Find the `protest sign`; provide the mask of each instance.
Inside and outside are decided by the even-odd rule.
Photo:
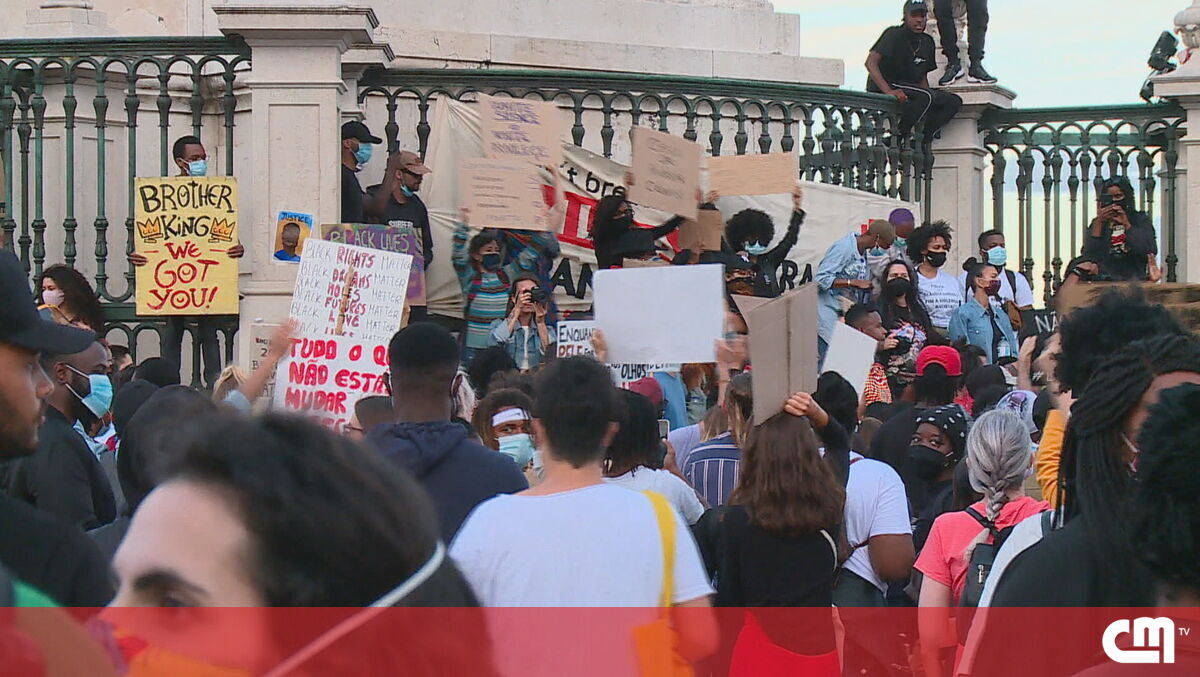
[[[700,209],[695,220],[685,220],[679,228],[678,245],[680,250],[690,250],[703,252],[710,251],[720,251],[723,233],[723,219],[720,211],[716,209]]]
[[[696,197],[699,186],[702,149],[698,144],[680,137],[644,127],[635,127],[632,132],[633,156],[632,169],[634,184],[629,191],[630,200],[638,204],[694,219],[697,215],[698,207]]]
[[[546,230],[551,230],[544,211],[545,201],[542,195],[542,180],[534,166],[508,160],[475,159],[464,160],[460,165],[460,205],[469,210],[472,224],[481,227]]]
[[[387,225],[377,224],[323,224],[320,228],[321,240],[411,255],[412,263],[406,294],[406,307],[426,305],[423,248],[421,235],[410,221],[390,221]]]
[[[836,372],[854,387],[861,400],[871,367],[875,360],[875,356],[878,345],[877,341],[869,336],[843,323],[838,323],[835,327],[821,372]]]
[[[303,250],[303,243],[311,234],[314,221],[313,216],[309,214],[296,212],[280,211],[277,216],[276,234],[274,248],[274,258],[281,261],[292,262],[299,262],[299,252]]]
[[[638,259],[624,258],[622,261],[622,268],[648,268],[669,266],[670,263],[661,259],[654,258],[652,259]]]
[[[296,335],[308,337],[342,336],[368,341],[387,342],[398,329],[403,311],[412,262],[410,255],[365,248],[310,238],[305,244],[289,315],[301,324]]]
[[[594,356],[594,350],[590,339],[597,324],[593,321],[560,321],[557,325],[556,354],[558,358],[577,356]],[[633,382],[652,375],[656,372],[678,372],[681,364],[673,363],[671,364],[608,364],[614,381],[619,387],[624,387]]]
[[[387,341],[357,339],[344,336],[322,336],[295,339],[290,356],[281,363],[276,374],[274,407],[301,413],[327,427],[339,432],[353,414],[354,403],[361,398],[373,395],[386,395],[385,375],[389,368]]]
[[[187,315],[236,314],[238,310],[238,260],[228,257],[227,250],[238,243],[237,183],[233,177],[147,177],[135,179],[134,251],[146,257],[147,264],[136,268],[136,312],[140,315]]]
[[[720,156],[709,158],[708,163],[709,190],[718,192],[721,196],[744,195],[767,195],[793,192],[798,178],[798,164],[796,156],[789,153],[773,153]]]
[[[280,325],[271,323],[264,323],[260,320],[257,320],[249,326],[250,338],[250,357],[249,366],[251,371],[256,371],[265,363],[269,348],[271,338]],[[268,379],[263,395],[265,401],[272,401],[274,394],[275,375],[273,373]]]
[[[562,159],[561,143],[562,121],[556,103],[523,99],[501,98],[477,94],[480,119],[481,139],[484,155],[489,158],[531,162],[539,166],[557,166]]]
[[[749,350],[753,372],[752,385],[754,405],[754,423],[758,425],[780,412],[789,396],[796,392],[814,392],[817,384],[817,300],[816,285],[809,283],[758,306],[745,314],[749,332]]]
[[[732,294],[731,296],[738,310],[743,317],[753,310],[772,300],[770,297],[762,297],[740,294]]]
[[[1057,330],[1058,322],[1058,318],[1057,311],[1053,309],[1030,309],[1021,311],[1023,329],[1023,333],[1027,333],[1031,332],[1038,335],[1048,335],[1052,334]]]
[[[605,331],[610,363],[660,363],[715,362],[715,342],[723,337],[725,313],[724,278],[722,265],[691,265],[610,270],[598,271],[595,277],[595,319],[597,327]]]

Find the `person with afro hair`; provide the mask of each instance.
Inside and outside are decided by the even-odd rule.
[[[770,298],[778,296],[783,292],[778,279],[777,270],[797,242],[799,229],[806,215],[802,208],[802,191],[798,186],[792,193],[793,210],[788,228],[782,240],[774,247],[770,248],[775,232],[773,220],[765,212],[755,209],[744,209],[728,220],[725,230],[725,239],[728,246],[751,265],[754,272],[753,285],[753,295]]]
[[[947,261],[952,243],[951,229],[945,221],[936,221],[915,229],[907,242],[907,255],[916,264],[918,296],[928,312],[932,323],[944,336],[947,331],[951,317],[956,309],[965,302],[963,289],[954,276],[942,270]]]

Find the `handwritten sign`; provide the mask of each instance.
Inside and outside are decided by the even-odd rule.
[[[542,193],[542,180],[534,166],[509,160],[469,159],[460,163],[460,201],[463,207],[469,210],[471,223],[483,227],[542,230],[551,230],[549,222],[544,212],[545,201]]]
[[[798,166],[796,157],[789,153],[773,153],[771,154],[754,154],[711,157],[708,161],[709,189],[723,196],[744,195],[766,195],[793,192],[798,178]]]
[[[478,98],[481,130],[481,141],[485,157],[531,162],[539,166],[559,166],[562,157],[561,144],[562,121],[559,110],[554,103],[531,100],[493,97],[480,94]]]
[[[276,233],[274,247],[274,258],[281,261],[292,262],[299,262],[299,253],[303,248],[303,242],[311,234],[314,222],[312,214],[286,211],[280,211],[277,216]]]
[[[363,397],[387,394],[385,375],[388,371],[387,342],[367,341],[340,336],[294,339],[290,356],[278,367],[273,403],[275,408],[298,412],[320,424],[339,432],[353,415],[353,404]]]
[[[332,242],[311,238],[306,241],[289,315],[300,323],[297,335],[311,338],[336,336],[387,343],[398,329],[403,311],[412,264],[412,256],[408,255]]]
[[[594,350],[590,339],[597,324],[593,321],[560,321],[557,325],[556,355],[560,358],[575,356],[594,356]],[[660,364],[608,364],[614,381],[619,387],[624,387],[633,382],[652,375],[656,372],[679,372],[680,364],[658,363]]]
[[[635,127],[632,132],[633,156],[632,171],[635,181],[629,192],[630,200],[640,205],[695,219],[697,214],[696,192],[699,186],[702,149],[698,144],[679,137],[643,127]]]
[[[421,235],[412,223],[407,221],[391,221],[387,225],[375,224],[323,224],[320,228],[322,240],[405,254],[413,257],[406,295],[407,306],[426,306],[424,261]]]
[[[139,315],[187,315],[236,314],[238,310],[238,262],[226,254],[238,241],[237,184],[233,177],[147,177],[135,179],[134,251],[146,257],[147,264],[136,269],[136,310]]]

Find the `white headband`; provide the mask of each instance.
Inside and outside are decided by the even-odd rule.
[[[501,425],[505,423],[530,420],[530,416],[524,409],[518,408],[509,408],[494,414],[491,422],[493,427]]]

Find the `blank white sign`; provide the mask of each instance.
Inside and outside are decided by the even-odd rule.
[[[600,270],[594,278],[594,305],[596,326],[603,331],[608,350],[608,362],[615,364],[638,363],[706,363],[715,361],[715,342],[723,337],[725,316],[724,271],[719,264]]]
[[[843,323],[838,323],[835,327],[822,368],[822,373],[833,371],[845,378],[855,389],[861,400],[871,367],[875,359],[877,344],[876,340]]]

